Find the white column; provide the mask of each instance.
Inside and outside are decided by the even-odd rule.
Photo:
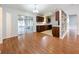
[[[33,32],[36,32],[36,24],[37,26],[36,20],[36,16],[34,14],[33,19],[33,25],[34,23],[33,28]]]

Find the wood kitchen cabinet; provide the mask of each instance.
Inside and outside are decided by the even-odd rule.
[[[53,26],[52,26],[52,34],[53,34],[53,36],[58,37],[62,39],[67,31],[67,14],[63,10],[58,10],[55,12],[55,18],[54,18],[54,22],[55,24],[53,24]],[[56,22],[56,23],[55,22]],[[58,22],[58,23],[57,23]]]
[[[52,29],[52,25],[37,25],[36,29],[37,27],[37,32],[41,32],[47,30]]]
[[[38,16],[36,16],[36,21],[39,22],[44,22],[44,17]]]
[[[58,11],[56,11],[55,14],[55,20],[58,21],[58,26],[59,24],[59,18],[60,14],[59,16],[60,12]]]
[[[55,16],[55,18],[58,22],[59,18],[59,11],[56,11]]]
[[[60,27],[54,27],[53,26],[52,31],[53,36],[58,37],[59,37],[59,31],[60,33],[59,28]]]

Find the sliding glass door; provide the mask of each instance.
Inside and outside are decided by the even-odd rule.
[[[33,32],[33,17],[27,16],[26,15],[24,20],[25,22],[25,30],[27,33],[32,32]]]
[[[23,34],[25,31],[25,27],[24,16],[19,16],[18,19],[18,34]]]
[[[18,34],[30,33],[33,32],[33,17],[29,16],[19,16],[18,21]]]

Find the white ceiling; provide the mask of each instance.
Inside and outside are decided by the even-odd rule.
[[[39,10],[39,14],[43,15],[48,14],[54,13],[52,12],[55,11],[57,9],[61,9],[70,14],[77,14],[79,12],[77,12],[79,9],[79,4],[37,4],[37,9]],[[34,5],[35,4],[3,4],[5,5],[1,5],[3,6],[17,9],[30,12],[31,13],[33,13]]]

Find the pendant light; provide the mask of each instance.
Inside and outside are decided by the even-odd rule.
[[[39,13],[38,8],[37,10],[38,5],[36,4],[34,4],[33,14],[34,13]]]

